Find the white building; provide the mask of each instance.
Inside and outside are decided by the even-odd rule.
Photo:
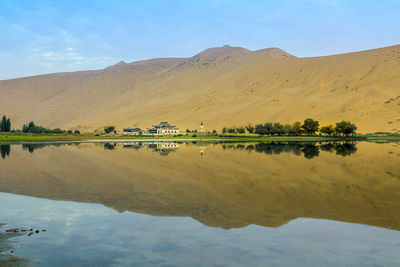
[[[153,135],[176,135],[180,133],[180,129],[175,126],[170,125],[168,122],[161,122],[161,123],[157,125],[153,125],[154,128],[147,129],[147,130],[146,134]]]
[[[125,135],[143,135],[143,130],[142,130],[139,128],[124,128],[122,134]]]

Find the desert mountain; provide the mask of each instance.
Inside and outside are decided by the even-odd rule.
[[[249,122],[258,123],[269,121],[292,122],[310,117],[320,120],[322,124],[332,123],[340,120],[350,120],[357,124],[360,132],[388,131],[393,132],[400,132],[400,45],[365,51],[324,57],[304,58],[297,58],[278,48],[273,48],[251,51],[244,48],[226,46],[208,49],[190,58],[164,58],[147,60],[130,63],[122,62],[101,70],[66,73],[59,73],[0,81],[0,112],[9,115],[14,122],[14,128],[32,120],[46,127],[77,128],[84,130],[92,130],[101,128],[105,125],[112,124],[119,128],[132,126],[147,127],[160,121],[168,121],[182,128],[197,128],[202,120],[208,129],[220,129],[224,126],[244,125]]]

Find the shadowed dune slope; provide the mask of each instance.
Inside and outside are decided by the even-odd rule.
[[[253,51],[238,47],[223,46],[206,50],[190,58],[176,58],[154,59],[128,63],[122,62],[101,70],[70,73],[60,73],[0,81],[0,111],[11,117],[16,128],[31,120],[46,127],[78,128],[82,130],[92,130],[101,128],[108,124],[115,124],[118,128],[131,126],[148,127],[157,122],[167,120],[183,129],[197,127],[202,120],[209,129],[220,129],[224,126],[242,125],[249,122],[258,123],[268,121],[292,122],[310,117],[320,120],[322,124],[345,120],[354,121],[359,127],[360,132],[388,131],[393,132],[400,131],[400,46],[395,46],[353,53],[322,57],[308,58],[297,58],[277,48],[272,48]]]

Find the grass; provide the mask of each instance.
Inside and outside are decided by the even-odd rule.
[[[108,135],[110,136],[102,135],[75,135],[73,134],[69,135],[63,134],[59,135],[55,134],[44,135],[36,134],[18,134],[0,133],[0,142],[41,142],[64,141],[64,142],[71,141],[105,140],[115,140],[138,139],[153,139],[161,140],[165,139],[194,140],[203,139],[201,140],[214,139],[246,140],[263,141],[324,141],[347,140],[366,140],[371,137],[365,136],[336,137],[320,136],[261,136],[254,134],[234,134],[212,135],[198,135],[194,137],[190,135],[174,136],[126,136]],[[379,137],[374,136],[371,138],[375,139]],[[378,138],[382,139],[382,135]],[[392,135],[390,138],[394,138]]]

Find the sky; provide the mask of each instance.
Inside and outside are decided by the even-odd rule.
[[[69,0],[0,0],[0,80],[47,73],[96,69],[101,69],[122,60],[127,62],[160,57],[190,57],[207,48],[227,45],[244,47],[251,50],[273,47],[278,47],[298,57],[321,56],[369,49],[400,44],[400,0],[269,0],[136,0],[87,0],[83,1]]]

